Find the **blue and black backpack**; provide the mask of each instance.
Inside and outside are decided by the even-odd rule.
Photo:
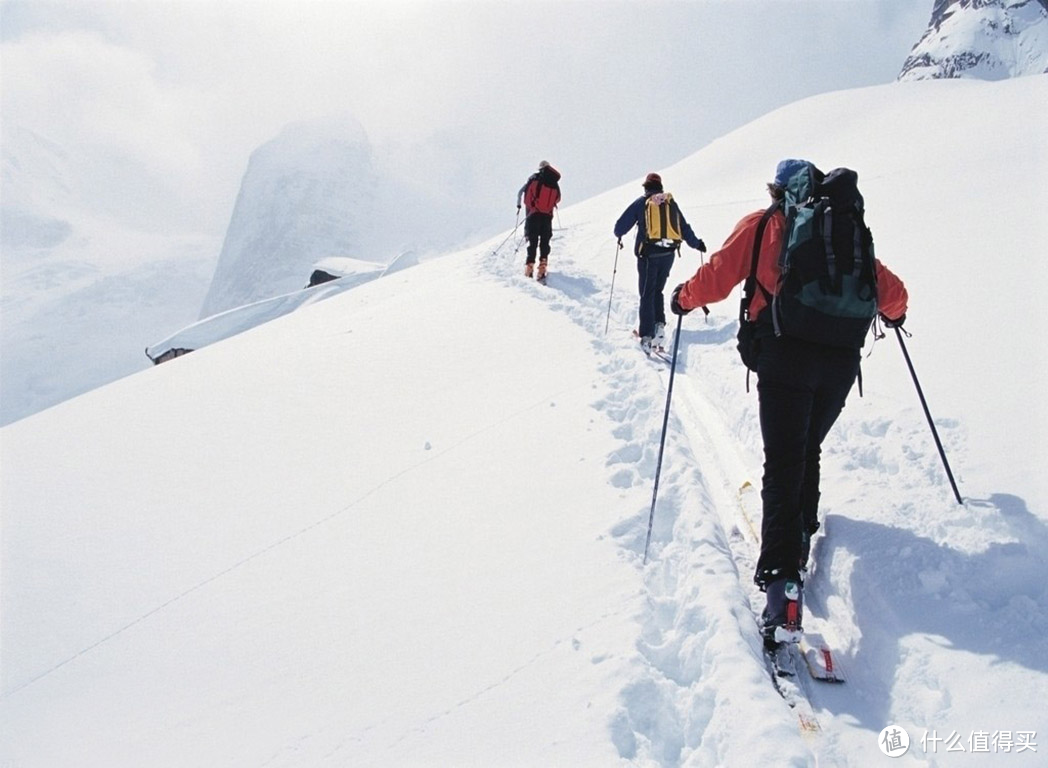
[[[877,293],[873,238],[864,221],[864,200],[857,187],[857,172],[840,167],[825,174],[806,162],[787,181],[783,203],[786,223],[779,265],[781,274],[778,288],[772,300],[772,321],[776,335],[786,335],[832,346],[860,348],[877,313]]]

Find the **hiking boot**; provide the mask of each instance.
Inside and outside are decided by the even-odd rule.
[[[524,270],[525,277],[529,278],[533,277],[534,267],[534,262],[527,262],[525,265],[525,272]]]
[[[781,578],[767,583],[766,590],[767,602],[761,616],[761,631],[766,647],[773,648],[782,643],[799,643],[803,634],[802,625],[803,604],[802,583],[799,578]]]
[[[654,337],[653,335],[652,343],[655,348],[661,350],[665,348],[665,323],[656,323]]]
[[[540,259],[536,275],[536,279],[540,281],[545,281],[547,274],[547,259]]]

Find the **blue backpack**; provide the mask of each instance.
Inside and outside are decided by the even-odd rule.
[[[864,200],[857,187],[857,172],[840,167],[825,175],[810,163],[805,163],[787,181],[783,203],[786,223],[779,265],[781,273],[778,289],[772,301],[772,320],[776,335],[787,335],[831,346],[861,348],[877,311],[876,274],[872,234],[864,221]]]

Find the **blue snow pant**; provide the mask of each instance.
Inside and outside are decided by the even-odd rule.
[[[665,324],[664,290],[674,261],[675,251],[657,251],[637,258],[639,298],[639,325],[638,332],[641,337],[653,337],[656,323]]]
[[[756,568],[755,582],[762,587],[779,578],[798,578],[800,569],[807,563],[807,539],[819,527],[818,516],[821,444],[844,407],[847,396],[858,374],[861,353],[856,349],[829,347],[792,338],[770,336],[762,339],[757,366],[760,423],[764,447],[763,508],[761,549]]]

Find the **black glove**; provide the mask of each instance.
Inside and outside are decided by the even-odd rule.
[[[685,284],[680,284],[673,290],[670,303],[671,311],[675,314],[681,316],[689,314],[692,310],[682,308],[679,302],[679,294]]]
[[[518,213],[521,209],[521,206],[519,205],[518,204],[516,209]]]
[[[698,245],[696,249],[702,253],[706,253],[707,251],[706,245],[702,239],[698,239]]]
[[[617,242],[618,250],[624,249],[623,248],[623,244],[621,238],[618,238]]]
[[[903,315],[896,319],[891,319],[881,313],[880,317],[881,321],[886,328],[901,328],[906,320],[905,312]]]

